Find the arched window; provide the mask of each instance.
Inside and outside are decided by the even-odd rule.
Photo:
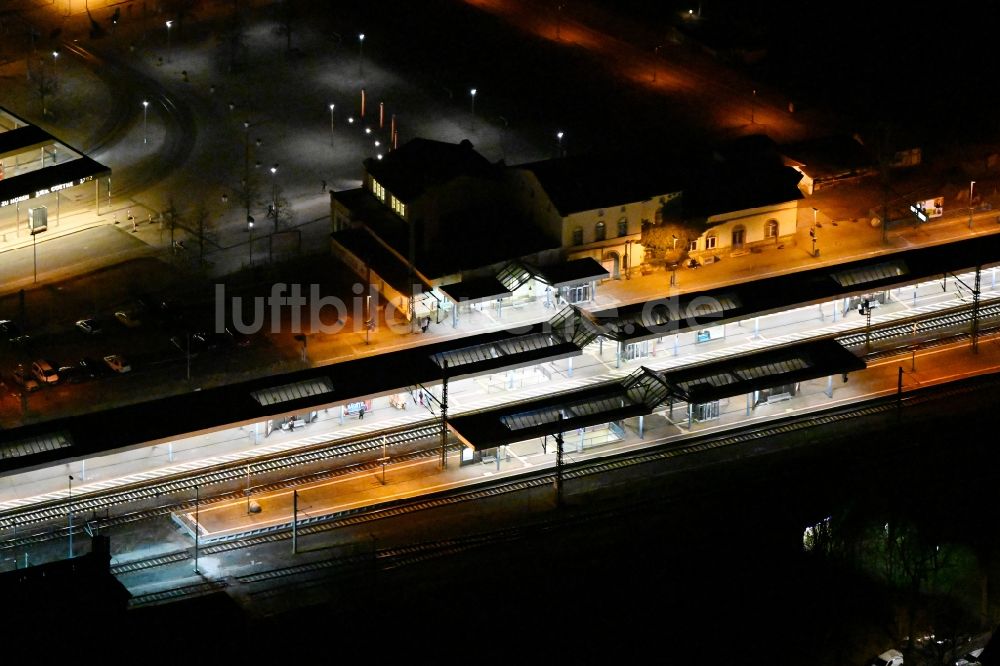
[[[627,218],[623,217],[618,220],[617,227],[618,225],[617,232],[618,237],[622,237],[628,235],[628,223]]]
[[[604,222],[597,222],[595,226],[595,241],[602,241],[606,239],[606,227]]]
[[[778,237],[779,224],[777,220],[772,219],[768,221],[765,226],[765,238],[769,239]]]
[[[583,245],[583,228],[578,226],[573,229],[572,236],[572,245]]]

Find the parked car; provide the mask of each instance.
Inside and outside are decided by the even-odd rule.
[[[114,313],[115,319],[128,328],[134,328],[140,326],[142,322],[140,320],[137,312],[132,310],[119,310]]]
[[[985,648],[979,648],[969,652],[962,657],[956,660],[955,666],[976,666],[981,663],[979,659]]]
[[[58,373],[52,365],[48,361],[40,359],[32,363],[31,372],[40,383],[52,385],[58,383],[60,379]]]
[[[127,373],[131,371],[131,367],[127,360],[122,356],[117,354],[113,354],[104,357],[104,361],[109,368],[115,372],[121,374]]]
[[[86,374],[95,378],[98,378],[112,375],[114,371],[103,361],[88,357],[83,357],[76,365]]]
[[[37,390],[41,387],[34,378],[23,366],[19,365],[13,372],[13,377],[15,382],[24,388],[26,392],[32,392]]]
[[[98,321],[92,317],[87,317],[76,322],[75,325],[77,329],[86,334],[91,335],[101,333],[102,329]]]
[[[903,662],[903,657],[902,653],[894,649],[890,649],[877,656],[870,662],[871,666],[902,666]]]
[[[0,320],[0,340],[2,340],[13,343],[19,343],[27,340],[29,336],[23,333],[19,326],[14,322],[10,320]]]
[[[92,380],[95,376],[84,368],[78,365],[71,365],[69,366],[62,366],[58,368],[58,373],[63,383],[68,384],[77,384]]]

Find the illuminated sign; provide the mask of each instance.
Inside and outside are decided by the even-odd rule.
[[[6,206],[15,204],[30,199],[30,195],[26,194],[20,196],[5,200],[0,200],[0,207],[4,207]]]
[[[943,214],[943,197],[938,197],[918,202],[910,206],[910,210],[922,223],[931,218],[941,217]]]

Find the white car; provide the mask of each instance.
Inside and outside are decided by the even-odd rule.
[[[122,355],[114,354],[103,357],[105,362],[114,372],[122,374],[131,371],[131,367],[127,360]]]
[[[32,363],[31,372],[41,384],[56,384],[59,380],[58,372],[54,369],[50,363],[44,360],[38,360]]]
[[[100,333],[102,330],[98,322],[95,318],[89,317],[80,320],[75,323],[76,326],[79,330],[88,335]]]
[[[901,652],[893,648],[882,653],[871,662],[871,666],[903,666],[903,656]]]

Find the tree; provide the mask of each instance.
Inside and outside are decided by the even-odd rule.
[[[700,237],[707,226],[698,221],[677,219],[667,219],[659,223],[644,221],[641,233],[641,243],[644,248],[646,260],[652,262],[661,260],[667,265],[681,262],[687,255],[687,249],[690,242]]]
[[[205,246],[206,242],[214,243],[214,223],[211,217],[210,212],[203,201],[198,204],[193,215],[194,230],[199,244],[199,263],[203,265],[204,261]]]
[[[47,101],[50,97],[55,95],[59,88],[58,81],[48,65],[46,58],[41,58],[33,63],[30,59],[28,62],[29,76],[32,82],[32,91],[39,98],[42,108],[42,113],[43,117],[49,114]]]
[[[178,225],[180,220],[180,216],[174,204],[173,198],[169,196],[167,205],[162,214],[165,223],[169,229],[171,250],[176,252],[175,239],[175,229]]]
[[[287,199],[284,198],[282,188],[278,184],[273,185],[271,204],[273,207],[272,213],[274,224],[274,231],[278,232],[280,223],[289,228],[294,220],[294,213]]]

